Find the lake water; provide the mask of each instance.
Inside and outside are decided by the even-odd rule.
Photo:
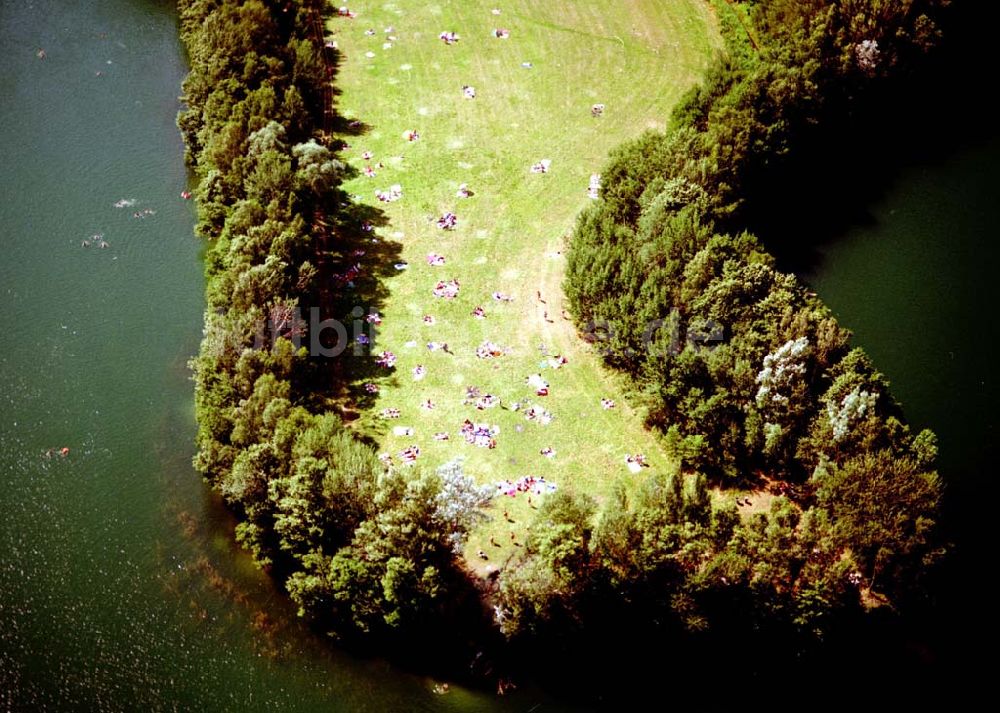
[[[190,466],[195,432],[192,386],[186,365],[200,339],[204,288],[198,241],[193,237],[194,207],[179,197],[187,180],[175,118],[185,66],[172,3],[136,0],[0,2],[0,50],[7,63],[0,77],[0,330],[0,607],[0,709],[397,710],[528,710],[542,699],[528,691],[506,699],[452,685],[448,695],[435,695],[431,678],[403,672],[382,660],[357,658],[338,651],[297,623],[282,594],[232,545],[232,521]]]
[[[961,141],[961,146],[934,146],[933,157],[917,160],[897,174],[869,210],[869,219],[821,249],[818,263],[806,278],[887,377],[910,422],[916,429],[929,427],[939,435],[939,468],[946,485],[944,527],[953,552],[936,580],[936,607],[918,633],[936,643],[936,656],[963,678],[973,666],[981,665],[968,641],[990,636],[980,624],[993,606],[991,593],[981,582],[982,564],[994,559],[992,523],[997,493],[995,474],[998,454],[1000,382],[995,359],[1000,340],[998,305],[1000,254],[1000,136],[993,125],[982,138]],[[957,134],[929,129],[926,137],[951,136],[953,145]]]
[[[883,197],[870,208],[870,219],[821,249],[818,265],[806,278],[892,382],[893,391],[914,426],[932,428],[940,438],[941,466],[951,478],[978,478],[998,435],[997,399],[1000,395],[1000,381],[993,366],[1000,328],[996,272],[1000,262],[1000,137],[994,136],[907,168],[892,181]]]

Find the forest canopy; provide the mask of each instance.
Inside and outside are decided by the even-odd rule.
[[[337,277],[352,267],[358,243],[380,216],[352,202],[340,186],[351,174],[333,134],[347,124],[333,110],[336,51],[322,41],[328,5],[320,0],[180,0],[181,30],[192,64],[178,121],[197,182],[198,232],[207,242],[205,331],[194,369],[199,430],[196,466],[239,516],[237,539],[283,582],[302,615],[336,638],[440,639],[442,621],[455,623],[456,639],[489,628],[531,659],[554,651],[599,654],[609,642],[688,642],[706,636],[788,637],[789,647],[820,638],[837,622],[885,604],[902,606],[941,551],[933,529],[941,493],[933,433],[912,433],[884,378],[824,305],[793,276],[780,271],[765,244],[741,225],[747,210],[797,150],[935,46],[942,0],[767,0],[736,5],[715,2],[728,49],[675,110],[666,133],[649,133],[618,148],[603,172],[601,198],[580,215],[571,243],[565,290],[578,326],[614,367],[633,378],[649,427],[659,433],[678,466],[600,504],[567,488],[543,500],[522,551],[488,583],[474,581],[460,558],[465,537],[488,514],[490,494],[454,461],[435,471],[387,468],[341,421],[342,365],[311,357],[301,342],[315,336],[300,314],[307,307],[349,322],[353,300],[381,294],[379,264],[359,276],[353,295]],[[741,511],[725,491],[732,488],[767,493],[764,507]],[[261,349],[261,324],[275,337]]]
[[[618,149],[603,172],[600,199],[581,214],[572,239],[565,288],[579,329],[603,352],[607,364],[631,376],[645,406],[647,426],[657,429],[682,466],[674,477],[651,482],[641,497],[609,505],[591,530],[575,517],[582,566],[564,569],[538,544],[522,564],[551,578],[562,572],[574,575],[559,587],[559,612],[574,611],[579,624],[598,596],[602,618],[608,602],[627,601],[652,608],[642,621],[678,620],[690,630],[710,627],[725,616],[705,608],[726,590],[730,604],[750,598],[755,615],[818,633],[834,613],[904,600],[941,552],[933,533],[941,492],[933,433],[911,433],[885,379],[820,300],[792,275],[780,272],[764,241],[745,231],[745,218],[795,163],[799,149],[863,110],[866,101],[911,70],[940,39],[937,20],[947,2],[815,1],[765,0],[753,3],[714,2],[728,49],[676,109],[665,133],[650,132]],[[525,585],[521,574],[503,590],[517,625],[537,628],[554,619],[552,597]],[[710,504],[709,485],[771,491],[775,496],[767,510],[746,517]]]
[[[357,247],[378,215],[352,203],[339,185],[352,171],[339,157],[333,129],[344,122],[333,113],[333,78],[337,52],[322,41],[328,4],[316,0],[282,1],[186,0],[180,3],[182,36],[193,66],[184,84],[185,109],[178,120],[197,181],[198,234],[208,241],[205,331],[199,355],[193,360],[199,430],[196,466],[240,517],[236,538],[282,581],[303,615],[334,637],[419,632],[439,618],[464,614],[458,603],[468,588],[457,553],[488,499],[457,462],[432,472],[386,470],[371,447],[350,433],[341,421],[336,360],[310,357],[313,321],[304,319],[307,308],[318,312],[318,319],[354,320],[353,303],[373,304],[379,274],[357,275],[353,293],[336,276],[355,263]]]

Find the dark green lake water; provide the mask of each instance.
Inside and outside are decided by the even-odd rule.
[[[7,63],[0,77],[0,298],[0,574],[0,709],[453,711],[529,710],[539,699],[526,692],[508,700],[454,686],[446,696],[432,693],[433,682],[377,660],[361,660],[337,651],[297,624],[281,593],[232,546],[230,519],[190,466],[195,430],[192,387],[186,365],[200,339],[204,289],[192,205],[179,197],[187,181],[175,119],[185,67],[172,3],[137,0],[0,2],[0,52]],[[121,199],[136,202],[128,207],[113,207]],[[66,447],[68,456],[46,453]],[[156,211],[138,219],[135,211]]]
[[[983,564],[995,559],[993,524],[997,490],[995,474],[998,455],[1000,382],[995,359],[1000,342],[998,307],[1000,256],[1000,137],[994,124],[989,127],[992,137],[967,142],[960,148],[935,147],[936,158],[913,163],[896,176],[881,199],[870,206],[870,218],[822,249],[819,264],[806,278],[890,381],[912,427],[933,429],[939,437],[939,469],[946,486],[943,531],[952,552],[934,578],[934,606],[914,633],[918,640],[930,642],[933,670],[947,677],[980,685],[970,671],[985,665],[974,653],[993,639],[982,623],[994,606],[992,593],[982,582]],[[961,136],[929,127],[926,136]]]
[[[1000,247],[1000,135],[903,170],[888,187],[884,196],[870,208],[870,221],[853,228],[822,250],[819,264],[806,279],[855,336],[855,343],[865,348],[878,368],[890,379],[894,395],[902,404],[909,420],[916,428],[931,427],[940,437],[942,470],[953,480],[981,479],[998,435],[997,403],[1000,385],[994,365],[1000,326],[997,291]]]

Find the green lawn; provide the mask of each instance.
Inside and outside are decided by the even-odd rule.
[[[375,178],[358,177],[346,187],[364,201],[383,208],[391,224],[379,233],[400,243],[409,267],[391,279],[377,347],[397,354],[396,372],[382,379],[375,407],[355,423],[399,463],[399,450],[419,445],[421,465],[432,468],[463,455],[467,472],[487,483],[531,474],[602,499],[618,481],[634,481],[622,460],[627,453],[645,453],[653,471],[672,467],[623,396],[622,387],[561,316],[565,242],[579,211],[586,205],[589,175],[600,171],[610,149],[647,128],[663,128],[673,103],[697,80],[720,41],[706,0],[586,0],[518,2],[459,0],[452,2],[356,3],[357,19],[335,18],[329,28],[344,56],[338,80],[340,113],[372,127],[365,135],[345,137],[352,145],[343,155],[358,168],[383,162]],[[484,565],[475,554],[481,547],[497,565],[514,551],[510,533],[521,543],[531,516],[526,495],[498,498],[494,520],[471,538],[466,552],[481,571]],[[467,385],[500,397],[506,406],[518,400],[544,407],[555,417],[546,427],[527,420],[523,413],[496,408],[480,411],[463,404]],[[495,450],[467,444],[457,432],[465,419],[500,426]],[[455,278],[462,284],[457,299],[445,300],[431,295],[436,281]],[[512,350],[499,359],[478,360],[474,348],[487,339]],[[562,369],[540,369],[540,345],[570,360]],[[395,203],[378,204],[373,192],[401,184],[404,196]],[[524,380],[538,372],[550,383],[550,395],[538,398]],[[456,230],[438,230],[435,219],[447,210],[458,214]],[[530,165],[542,159],[552,160],[548,174],[530,174]],[[427,341],[447,342],[453,354],[427,351]],[[449,47],[437,37],[441,31],[455,31],[461,39]],[[445,266],[429,266],[425,257],[433,251],[446,257]],[[501,305],[490,296],[496,290],[512,295],[515,301]],[[426,378],[416,382],[410,373],[418,363],[426,367]],[[398,420],[381,420],[381,409],[399,408]],[[394,436],[394,426],[412,426],[413,436]],[[475,195],[462,199],[454,194],[466,182]],[[511,30],[508,40],[491,36],[497,26]],[[603,117],[590,116],[595,102],[606,105]],[[421,134],[415,143],[401,137],[410,128]],[[475,87],[475,99],[463,98],[463,84]],[[476,305],[486,309],[485,320],[470,316]],[[602,410],[601,398],[615,399],[615,409]],[[450,441],[434,441],[435,432],[449,432]],[[551,460],[539,454],[547,446],[557,451]],[[422,322],[427,313],[437,319],[432,328]],[[427,398],[436,405],[431,411],[419,407]],[[361,158],[365,149],[375,154],[369,163]]]

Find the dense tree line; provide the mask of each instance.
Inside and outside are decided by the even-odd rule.
[[[666,134],[648,134],[618,150],[604,173],[602,199],[580,216],[570,255],[567,291],[576,319],[614,366],[633,375],[647,405],[648,421],[678,458],[677,472],[650,477],[635,496],[619,493],[603,506],[567,490],[546,499],[522,551],[500,574],[489,597],[496,624],[521,652],[588,652],[601,662],[607,646],[641,635],[660,642],[766,632],[824,635],[834,619],[853,616],[876,603],[901,601],[937,552],[931,533],[940,492],[932,433],[911,434],[884,380],[823,305],[792,277],[779,271],[767,249],[738,226],[763,185],[785,168],[797,145],[935,43],[934,2],[770,0],[753,4],[750,27],[732,18],[723,23],[730,51],[678,108]],[[347,125],[330,112],[335,51],[322,45],[325,4],[319,0],[181,0],[181,30],[193,67],[183,89],[187,107],[178,119],[197,181],[198,233],[207,240],[205,336],[194,364],[199,432],[196,466],[241,517],[236,537],[283,582],[302,613],[324,631],[343,637],[399,635],[443,642],[441,623],[450,619],[459,638],[476,628],[486,609],[459,562],[465,536],[484,515],[489,496],[454,462],[435,472],[389,470],[343,426],[339,410],[349,358],[315,359],[303,345],[319,337],[303,309],[351,323],[381,295],[377,263],[347,283],[336,278],[355,263],[377,215],[351,203],[339,186],[350,173],[329,130]],[[766,508],[747,517],[713,495],[713,487],[765,485],[778,492]]]
[[[370,447],[345,430],[337,406],[344,366],[336,360],[311,357],[305,345],[313,340],[307,308],[350,324],[360,316],[351,308],[377,292],[378,273],[357,274],[353,292],[334,276],[357,261],[360,240],[371,235],[361,226],[378,218],[349,202],[340,185],[349,172],[330,133],[334,50],[324,45],[322,34],[328,4],[319,0],[183,0],[180,5],[181,31],[193,67],[183,86],[186,107],[178,120],[197,181],[198,234],[206,239],[207,303],[204,338],[194,366],[198,431],[197,467],[241,517],[236,538],[282,581],[302,613],[334,636],[416,634],[446,616],[466,614],[460,603],[470,590],[458,562],[464,536],[482,514],[487,497],[455,463],[433,473],[387,470]]]
[[[610,620],[631,622],[633,632],[705,632],[732,624],[732,612],[741,612],[741,625],[824,636],[831,620],[855,615],[880,604],[902,604],[940,552],[933,533],[941,493],[932,432],[911,433],[884,379],[823,304],[793,276],[781,272],[765,246],[741,227],[760,199],[795,161],[798,147],[819,140],[833,122],[850,121],[871,97],[908,70],[938,39],[936,19],[945,1],[763,0],[736,8],[717,2],[729,50],[678,106],[665,133],[650,132],[616,150],[603,173],[600,200],[583,212],[572,237],[566,291],[579,327],[613,366],[633,376],[651,425],[681,462],[677,474],[650,480],[636,498],[621,496],[600,510],[584,498],[561,497],[546,502],[523,555],[500,580],[505,631],[517,641],[552,641],[553,631],[572,641],[593,635]],[[709,486],[767,489],[776,495],[765,510],[741,517],[732,505],[712,505]],[[728,14],[748,9],[749,24]]]

